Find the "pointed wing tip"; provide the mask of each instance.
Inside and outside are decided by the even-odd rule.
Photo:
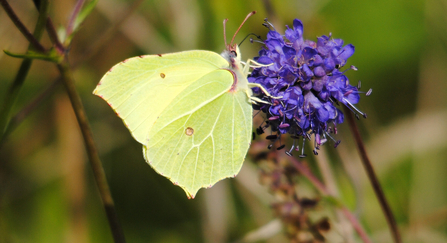
[[[218,180],[211,184],[209,184],[203,185],[197,188],[187,188],[187,186],[185,185],[179,184],[179,182],[175,181],[171,178],[167,178],[171,180],[175,186],[178,186],[184,190],[188,199],[195,199],[196,196],[198,191],[203,188],[206,189],[208,189],[215,185],[217,183],[225,179],[230,178],[235,178],[239,172],[239,171],[229,176],[226,176]],[[161,174],[157,171],[159,174],[166,177],[166,175]]]
[[[100,93],[96,88],[92,93],[92,94],[101,98],[107,101],[101,93],[100,95]],[[110,102],[106,102],[110,105],[108,106],[112,106],[108,103]]]
[[[224,179],[229,178],[233,178],[238,174],[236,173],[231,176],[225,177],[220,179],[212,184],[210,184],[202,185],[201,187],[188,190],[185,185],[181,185],[177,182],[174,182],[174,185],[181,187],[184,191],[185,192],[188,199],[194,199],[196,196],[198,191],[203,188],[204,189],[209,189],[217,183],[223,180]]]
[[[185,192],[188,199],[195,199],[196,196],[198,191],[203,188],[207,189],[211,187],[212,185],[200,187],[196,189],[191,189],[189,190],[184,186],[177,183],[174,183],[174,185],[181,187],[184,191]]]
[[[198,191],[199,190],[191,191],[191,192],[186,189],[187,188],[182,187],[182,188],[185,192],[187,196],[188,199],[194,199]]]
[[[102,95],[98,92],[100,92],[99,89],[102,83],[100,82],[102,81],[100,81],[93,91],[92,94],[96,95],[97,96],[102,97]]]

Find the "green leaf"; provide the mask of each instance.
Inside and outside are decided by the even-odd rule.
[[[79,26],[92,11],[96,5],[98,1],[99,0],[92,0],[84,5],[84,6],[77,17],[75,21],[73,30],[76,31]]]
[[[17,58],[30,59],[38,59],[53,62],[57,63],[61,61],[62,56],[58,55],[56,51],[57,50],[52,49],[47,53],[43,53],[32,51],[28,51],[24,54],[13,53],[6,50],[3,50],[4,53],[9,56]]]
[[[71,42],[71,40],[77,31],[79,27],[89,14],[92,12],[98,1],[99,0],[92,0],[85,4],[82,9],[81,9],[74,22],[73,29],[72,33],[68,36],[65,38],[68,38],[64,41],[67,43]]]

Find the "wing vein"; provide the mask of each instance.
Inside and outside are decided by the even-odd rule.
[[[164,145],[170,141],[172,137],[174,137],[176,133],[177,132],[183,128],[181,127],[175,131],[169,138],[165,139],[164,138],[164,142],[161,142],[161,146],[158,147],[157,151],[154,152],[154,158],[155,156],[160,150],[161,149],[162,149]],[[164,152],[161,157],[162,158],[164,157],[167,151],[165,149]],[[166,167],[167,163],[165,163],[165,168],[164,166],[163,170],[163,172]],[[152,147],[147,147],[147,151],[148,150]],[[180,142],[180,139],[179,140]]]
[[[129,115],[135,110],[139,108],[142,105],[145,100],[141,100],[137,105],[136,104],[130,113],[129,111]],[[140,126],[146,122],[146,120],[150,118],[150,116],[145,117],[147,118],[141,120],[141,122],[137,125],[136,125],[134,130],[137,130]],[[160,112],[160,114],[165,110],[170,107],[173,102],[176,102],[176,99],[172,99],[170,103]],[[192,90],[189,94],[194,91],[204,86],[200,86],[196,89]],[[182,116],[190,114],[191,113],[185,113],[180,115],[182,118]],[[195,80],[197,80],[208,74],[210,73],[208,73]],[[190,83],[194,83],[196,81],[194,81]],[[185,89],[187,88],[186,86]]]
[[[200,154],[200,146],[198,146],[197,149],[198,150],[197,153],[195,163],[193,178],[192,184],[192,188],[194,188],[195,179],[196,179],[197,166]]]
[[[213,101],[217,99],[224,94],[227,90],[223,90],[223,91],[217,94],[216,96],[209,99],[203,102],[192,110],[191,111],[180,114],[170,122],[165,124],[165,126],[159,128],[159,130],[163,130],[165,127],[169,125],[173,122],[187,115],[190,115],[197,111],[206,105]],[[187,94],[189,94],[204,86],[199,86],[198,88],[193,90],[189,93]],[[166,107],[174,106],[172,103],[175,99]],[[206,83],[209,84],[211,83]]]
[[[210,183],[211,185],[211,180],[212,178],[214,165],[215,159],[215,153],[214,142],[214,138],[213,136],[215,128],[219,120],[226,103],[226,100],[224,100],[224,102],[221,106],[220,110],[213,125],[211,130],[210,135],[212,137],[213,147],[213,157],[211,169],[210,179]]]

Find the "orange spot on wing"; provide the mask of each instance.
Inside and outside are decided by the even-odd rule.
[[[192,136],[194,133],[194,129],[190,127],[189,127],[185,129],[185,134],[188,136]]]

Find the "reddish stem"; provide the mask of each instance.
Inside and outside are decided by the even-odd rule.
[[[357,125],[351,111],[345,106],[344,109],[350,128],[356,142],[357,148],[363,164],[367,173],[369,179],[373,187],[375,193],[378,199],[384,213],[392,234],[395,243],[400,243],[402,242],[401,238],[394,216],[385,196],[379,181],[375,173],[370,160],[368,156],[362,139]]]

